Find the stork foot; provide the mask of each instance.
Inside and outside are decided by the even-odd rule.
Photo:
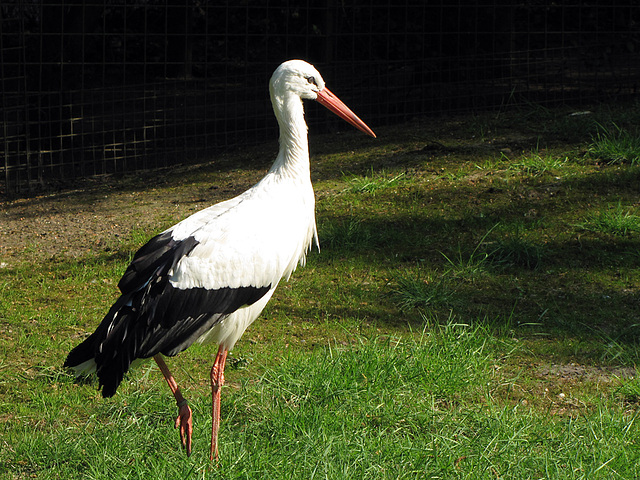
[[[182,444],[186,451],[187,456],[190,456],[191,452],[192,438],[192,412],[185,400],[184,403],[179,406],[179,411],[175,423],[175,428],[179,430]]]

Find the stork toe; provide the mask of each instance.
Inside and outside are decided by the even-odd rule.
[[[175,422],[175,428],[179,429],[181,441],[186,450],[187,456],[191,455],[192,434],[193,430],[192,425],[192,412],[189,406],[185,403],[179,407],[179,412]]]

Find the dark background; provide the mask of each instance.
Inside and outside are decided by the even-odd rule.
[[[373,127],[418,117],[538,105],[582,105],[604,102],[636,102],[640,78],[640,10],[639,1],[426,1],[268,0],[182,0],[85,1],[3,0],[0,4],[0,76],[2,123],[0,134],[0,195],[43,189],[55,181],[211,160],[220,149],[275,139],[278,129],[269,103],[267,82],[278,63],[300,57],[316,65],[332,90]],[[336,129],[339,125],[320,109],[309,109],[308,120],[315,132]]]

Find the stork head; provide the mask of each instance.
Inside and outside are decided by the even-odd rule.
[[[304,100],[316,100],[335,114],[365,133],[375,138],[375,133],[337,97],[327,88],[321,75],[311,64],[301,60],[291,60],[281,64],[275,71],[271,78],[270,89],[272,100],[276,98],[283,98],[288,94],[293,94]]]

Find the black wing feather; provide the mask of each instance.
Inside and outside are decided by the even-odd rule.
[[[183,240],[178,241],[173,238],[170,230],[154,237],[146,244],[138,250],[129,266],[118,283],[119,288],[123,294],[129,293],[140,289],[160,270],[165,273],[169,271],[183,257],[188,255],[198,243],[193,237],[189,237]]]

